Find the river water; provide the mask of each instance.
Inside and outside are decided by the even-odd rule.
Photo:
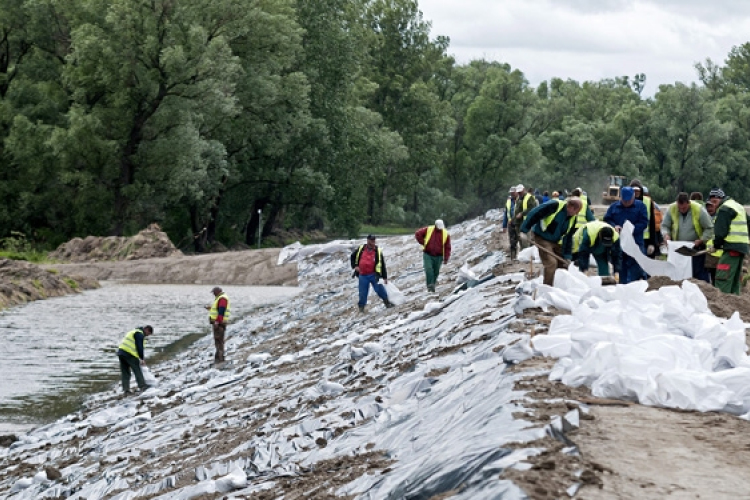
[[[95,392],[112,388],[119,380],[119,365],[115,350],[125,333],[137,327],[151,324],[155,333],[149,337],[145,355],[148,363],[168,358],[185,349],[203,335],[210,334],[205,306],[213,301],[212,287],[205,285],[151,285],[102,282],[102,288],[86,291],[80,294],[37,301],[0,312],[0,332],[4,351],[0,359],[0,433],[19,432],[50,421],[76,410],[86,397]],[[301,291],[295,287],[259,287],[235,286],[223,288],[231,298],[232,319],[236,320],[249,314],[257,307],[281,302]],[[205,356],[213,357],[213,350]]]

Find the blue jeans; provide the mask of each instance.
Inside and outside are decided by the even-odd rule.
[[[380,277],[375,273],[367,275],[360,275],[358,284],[359,288],[359,300],[358,305],[363,308],[367,303],[367,299],[370,285],[371,285],[379,297],[384,300],[387,300],[387,295],[384,286],[378,282]]]
[[[621,266],[619,276],[619,284],[625,284],[639,280],[646,279],[646,275],[638,263],[631,257],[623,253]]]

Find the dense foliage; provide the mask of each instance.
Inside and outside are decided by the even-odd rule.
[[[596,202],[609,173],[641,178],[658,200],[669,201],[678,191],[705,191],[717,184],[744,203],[750,198],[750,43],[733,48],[722,67],[709,60],[695,68],[702,85],[663,85],[649,98],[642,97],[646,75],[591,82],[554,79],[532,89],[521,70],[502,63],[479,60],[460,66],[448,55],[449,39],[433,35],[415,0],[0,0],[0,238],[19,233],[48,248],[77,235],[129,235],[157,221],[180,246],[203,251],[218,242],[255,244],[259,232],[267,236],[277,229],[324,230],[329,234],[356,235],[362,223],[414,226],[442,217],[450,223],[502,204],[509,186],[520,182],[551,191],[582,186]]]

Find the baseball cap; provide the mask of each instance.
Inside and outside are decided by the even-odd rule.
[[[435,222],[435,227],[440,230],[443,230],[445,226],[444,223],[445,222],[441,219],[437,219]]]
[[[516,186],[511,186],[509,190],[509,193],[515,193],[516,191]]]
[[[628,201],[633,200],[633,199],[635,195],[634,190],[632,187],[623,187],[621,190],[621,199],[624,201]]]
[[[524,188],[523,184],[518,184],[515,188],[516,191],[519,192],[520,192],[524,190]]]
[[[367,236],[367,240],[374,240],[372,241],[376,240],[376,236],[372,234],[368,234]]]
[[[712,188],[709,194],[709,199],[712,198],[716,197],[721,198],[725,198],[725,194],[721,188]]]
[[[612,228],[608,227],[603,227],[600,232],[600,239],[602,243],[605,247],[613,246],[613,232]]]

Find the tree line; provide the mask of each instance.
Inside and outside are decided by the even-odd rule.
[[[42,245],[54,246],[77,235],[130,235],[157,221],[174,240],[202,252],[218,242],[255,244],[259,233],[267,237],[275,228],[322,229],[329,234],[355,236],[363,223],[417,226],[441,216],[450,224],[503,204],[509,186],[519,183],[553,189],[583,187],[595,201],[609,174],[641,178],[657,200],[671,201],[678,191],[706,191],[716,184],[743,203],[750,199],[750,43],[733,48],[722,66],[709,60],[695,66],[700,84],[661,85],[653,97],[644,98],[645,74],[584,83],[558,77],[532,88],[521,70],[497,61],[476,60],[461,65],[448,55],[449,38],[433,35],[415,0],[0,0],[0,238],[19,231]]]

